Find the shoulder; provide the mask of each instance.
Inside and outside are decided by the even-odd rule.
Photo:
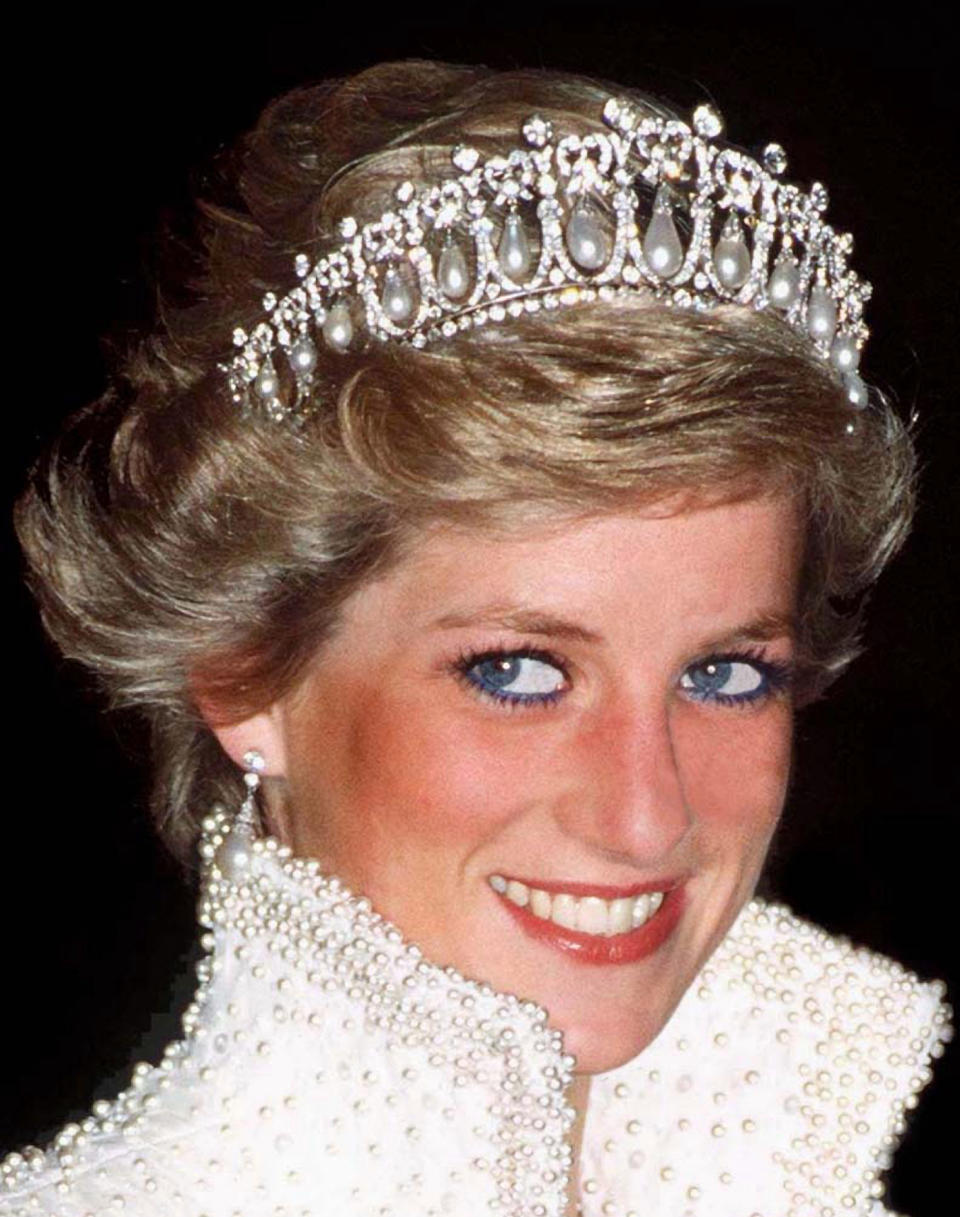
[[[793,1046],[790,1054],[800,1066],[810,1051],[821,1067],[817,1072],[826,1087],[830,1061],[840,1071],[835,1078],[841,1090],[855,1087],[858,1075],[868,1080],[868,1095],[879,1087],[891,1097],[893,1109],[913,1107],[916,1094],[930,1078],[930,1059],[942,1054],[944,1043],[950,1037],[949,1008],[944,1001],[945,986],[940,981],[924,982],[895,960],[855,944],[795,915],[786,907],[757,900],[747,906],[703,973],[702,979],[742,993],[747,1000],[746,1016],[773,1033],[776,1042]],[[897,1118],[889,1131],[899,1133],[903,1122]]]
[[[137,1217],[168,1217],[173,1203],[186,1214],[199,1175],[198,1164],[216,1159],[225,1115],[217,1107],[218,1098],[241,1079],[223,1076],[216,1088],[204,1084],[214,1051],[207,1035],[196,1037],[188,1031],[207,1003],[204,997],[196,995],[184,1018],[183,1036],[166,1044],[160,1064],[137,1063],[127,1086],[111,1099],[97,1101],[87,1116],[64,1126],[43,1149],[30,1145],[0,1161],[0,1217],[90,1217],[115,1210]],[[204,961],[197,967],[202,979],[208,966]]]
[[[111,1101],[98,1101],[88,1117],[63,1127],[45,1149],[29,1146],[0,1162],[0,1217],[90,1217],[115,1210],[137,1217],[169,1217],[172,1203],[186,1213],[203,1166],[217,1160],[224,1120],[211,1110],[189,1078],[138,1065],[130,1086]],[[145,1097],[140,1091],[147,1078],[157,1083]]]
[[[923,982],[895,961],[850,943],[776,905],[753,901],[746,907],[654,1043],[632,1063],[601,1079],[606,1111],[602,1121],[607,1144],[621,1147],[624,1167],[643,1159],[643,1168],[624,1170],[610,1194],[629,1177],[661,1194],[665,1208],[695,1194],[727,1211],[732,1202],[747,1205],[746,1212],[819,1214],[828,1210],[880,1217],[884,1170],[950,1031],[942,984]]]
[[[749,1025],[757,1061],[777,1076],[768,1083],[769,1103],[782,1111],[771,1152],[781,1154],[781,1172],[800,1186],[804,1179],[819,1181],[813,1192],[820,1201],[830,1192],[840,1208],[879,1214],[884,1187],[880,1176],[889,1166],[910,1114],[932,1074],[932,1065],[953,1033],[943,983],[923,981],[896,961],[802,919],[783,906],[754,901],[744,911],[714,959],[717,983],[740,988],[747,1000],[740,1014],[744,1031]]]

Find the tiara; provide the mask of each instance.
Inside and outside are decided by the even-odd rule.
[[[639,113],[628,100],[609,96],[601,113],[608,130],[556,137],[553,124],[536,113],[522,123],[523,146],[484,159],[477,149],[459,144],[450,155],[456,174],[419,189],[405,180],[394,189],[395,206],[367,224],[347,215],[338,225],[342,243],[314,261],[300,253],[293,264],[299,284],[282,297],[271,291],[263,299],[264,317],[250,330],[235,328],[233,361],[221,365],[237,405],[276,420],[305,418],[318,360],[318,343],[338,353],[360,348],[367,337],[421,348],[471,328],[576,303],[609,299],[640,290],[676,307],[706,311],[724,302],[777,311],[838,374],[853,407],[867,405],[867,387],[856,371],[868,332],[862,313],[872,287],[846,266],[853,239],[824,222],[828,193],[818,181],[806,191],[780,180],[788,162],[780,144],[767,144],[760,163],[739,149],[717,143],[724,124],[714,108],[700,104],[690,123]],[[286,364],[293,392],[283,390],[280,369]]]

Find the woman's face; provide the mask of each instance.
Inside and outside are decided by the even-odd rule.
[[[603,1072],[632,1058],[655,1037],[753,890],[785,796],[791,756],[791,634],[801,542],[794,505],[780,496],[662,514],[628,511],[500,536],[435,527],[389,575],[360,589],[346,605],[340,630],[324,648],[303,685],[268,712],[276,740],[269,768],[287,777],[282,828],[297,853],[318,858],[438,963],[543,1005],[584,1073]]]

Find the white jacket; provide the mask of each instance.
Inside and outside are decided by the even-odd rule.
[[[129,1089],[56,1137],[49,1150],[28,1149],[3,1163],[0,1205],[2,1217],[102,1217],[431,1217],[442,1214],[559,1217],[565,1212],[571,1112],[564,1094],[572,1063],[542,1009],[428,963],[361,899],[269,839],[257,843],[251,863],[232,878],[208,864],[200,907],[208,952],[181,1040],[169,1045],[159,1067],[137,1066]],[[584,1217],[881,1217],[880,1175],[949,1027],[940,984],[923,984],[891,960],[853,947],[777,907],[751,901],[655,1042],[635,1060],[592,1081],[580,1173]],[[201,849],[209,864],[223,836],[225,818],[208,820]]]

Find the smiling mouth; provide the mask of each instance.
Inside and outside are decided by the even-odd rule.
[[[487,882],[513,920],[526,935],[564,954],[575,962],[600,965],[629,964],[653,955],[671,934],[680,920],[685,904],[685,884],[673,881],[661,882],[657,889],[633,890],[573,883],[551,883],[542,887],[527,881],[492,873]]]
[[[610,938],[629,933],[645,925],[659,910],[665,897],[665,891],[653,891],[612,899],[589,895],[578,896],[570,892],[560,891],[552,892],[495,874],[487,879],[492,889],[518,908],[525,909],[535,917],[563,928],[598,937]]]

